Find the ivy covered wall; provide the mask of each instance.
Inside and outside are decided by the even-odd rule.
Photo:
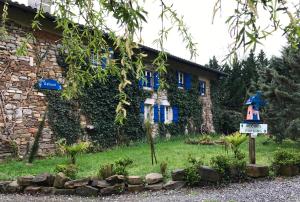
[[[166,125],[164,124],[160,124],[160,133],[165,135],[168,131],[172,135],[181,135],[185,134],[186,126],[189,133],[199,133],[201,128],[202,120],[202,104],[199,95],[199,82],[197,76],[192,75],[191,80],[191,86],[189,90],[183,89],[178,88],[177,78],[177,74],[176,70],[170,69],[166,75],[165,74],[165,78],[167,85],[167,94],[168,100],[172,106],[177,106],[179,114],[179,118],[177,123],[171,123]]]

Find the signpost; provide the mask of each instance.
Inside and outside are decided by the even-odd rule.
[[[260,118],[259,111],[260,107],[264,106],[266,104],[264,100],[261,97],[261,92],[258,91],[255,95],[250,97],[245,104],[249,106],[248,107],[246,119],[243,123],[240,124],[240,133],[244,133],[249,134],[249,156],[250,164],[254,164],[256,163],[255,144],[255,139],[259,133],[267,133],[267,124],[262,124]]]
[[[250,164],[255,164],[256,162],[255,144],[255,138],[257,137],[258,133],[267,133],[267,124],[246,123],[241,123],[240,126],[240,133],[244,133],[249,134],[249,156]]]
[[[56,91],[62,90],[62,87],[60,83],[58,83],[58,81],[51,79],[42,79],[38,81],[38,85],[39,89],[50,90],[58,90]]]

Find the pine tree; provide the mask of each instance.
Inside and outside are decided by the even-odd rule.
[[[263,116],[269,125],[269,130],[271,134],[275,136],[277,141],[281,142],[285,138],[289,137],[293,139],[300,139],[300,51],[289,48],[284,49],[280,58],[272,58],[269,67],[265,67],[261,69],[258,83],[264,95],[267,100],[268,104],[264,113]]]

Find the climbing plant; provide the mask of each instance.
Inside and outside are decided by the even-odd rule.
[[[179,118],[177,123],[164,124],[160,124],[160,133],[164,134],[168,131],[172,135],[181,135],[185,133],[186,125],[189,133],[196,133],[201,131],[201,127],[203,122],[202,119],[202,104],[199,95],[198,84],[199,86],[198,78],[195,76],[193,76],[191,81],[192,85],[190,90],[182,89],[178,88],[177,79],[177,74],[175,70],[169,69],[167,74],[164,75],[166,81],[167,87],[166,87],[168,99],[170,102],[171,106],[176,106],[179,111]]]
[[[68,145],[75,143],[78,139],[82,133],[80,125],[80,115],[78,109],[78,102],[75,100],[66,100],[61,97],[61,92],[55,91],[49,91],[45,90],[42,92],[46,95],[48,103],[48,120],[49,124],[53,131],[57,139],[65,138]]]

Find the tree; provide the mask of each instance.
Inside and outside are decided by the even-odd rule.
[[[66,80],[66,87],[63,94],[66,98],[71,98],[80,94],[84,87],[90,85],[96,81],[102,82],[106,80],[108,75],[114,75],[120,78],[119,88],[119,103],[116,109],[116,122],[123,124],[126,115],[126,106],[130,104],[125,88],[132,83],[127,77],[128,73],[133,73],[138,79],[142,77],[145,68],[144,61],[146,55],[137,50],[138,46],[134,38],[139,35],[144,23],[147,23],[147,12],[144,7],[144,1],[140,0],[103,0],[99,1],[87,0],[70,0],[66,1],[52,0],[56,8],[55,12],[57,28],[62,30],[61,51],[68,54],[66,60],[69,69]],[[278,29],[283,29],[293,47],[300,41],[299,20],[297,16],[299,8],[290,7],[285,1],[277,0],[271,0],[257,1],[251,0],[245,1],[235,0],[236,8],[233,13],[227,20],[230,32],[234,38],[234,42],[229,55],[234,55],[237,50],[242,47],[256,47],[256,44]],[[156,0],[155,3],[161,8],[161,12],[159,16],[161,20],[161,27],[158,31],[158,36],[155,42],[160,47],[160,52],[154,60],[153,64],[159,74],[165,73],[167,56],[164,47],[164,42],[168,37],[169,31],[173,28],[177,28],[192,58],[197,55],[196,45],[193,41],[188,29],[183,20],[174,9],[163,0]],[[86,61],[94,52],[101,53],[101,57],[106,57],[109,62],[109,67],[104,71],[96,71]],[[266,29],[262,29],[258,26],[257,19],[259,15],[258,7],[262,7],[265,12],[269,15],[270,25]],[[8,17],[8,0],[4,6],[2,12],[0,28],[0,34],[1,38],[5,38],[6,34],[5,24]],[[36,30],[42,30],[40,19],[44,18],[44,13],[41,6],[32,21],[32,31],[29,36]],[[107,16],[111,16],[123,32],[117,34],[109,25]],[[26,54],[28,42],[31,37],[26,37],[20,46],[18,54]],[[282,25],[277,15],[280,13],[289,16],[291,22],[287,25]],[[221,10],[222,0],[215,0],[214,15]],[[113,59],[109,57],[110,46],[117,51],[118,57]],[[172,27],[165,27],[167,20],[171,21]],[[142,40],[141,36],[137,41]]]
[[[263,115],[269,126],[271,134],[275,136],[277,141],[281,142],[285,138],[289,137],[293,139],[299,139],[300,137],[300,98],[300,54],[299,50],[295,50],[290,47],[284,49],[280,58],[273,58],[270,63],[270,66],[263,68],[260,72],[259,80],[258,82],[263,94],[267,101],[267,106]]]

